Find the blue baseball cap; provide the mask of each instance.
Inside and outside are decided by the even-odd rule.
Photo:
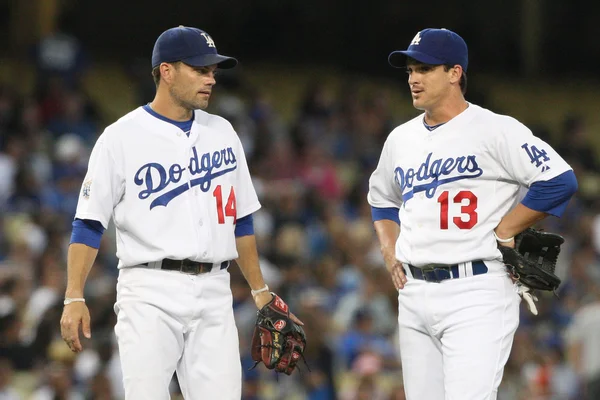
[[[172,62],[181,61],[189,65],[197,67],[215,65],[222,69],[229,69],[235,67],[239,61],[234,58],[218,54],[214,41],[207,33],[197,28],[189,27],[181,26],[169,29],[159,36],[154,45],[152,56],[152,69],[158,66],[163,62]]]
[[[410,57],[425,64],[436,65],[448,64],[461,66],[466,73],[468,65],[468,50],[465,41],[456,33],[446,29],[435,29],[429,28],[418,32],[411,42],[407,50],[401,51],[394,51],[389,55],[388,60],[391,66],[398,68],[404,68],[406,65],[406,57]]]

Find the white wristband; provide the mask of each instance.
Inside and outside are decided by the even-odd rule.
[[[269,289],[268,285],[264,284],[266,285],[262,288],[257,290],[251,290],[251,293],[253,297],[257,297],[255,296],[260,293],[269,291]]]
[[[493,233],[493,234],[496,240],[501,243],[508,243],[514,240],[514,237],[509,238],[507,239],[503,239],[499,238],[495,232],[494,230]]]
[[[66,305],[70,304],[74,302],[85,302],[85,299],[83,298],[65,298],[64,303],[64,305]]]

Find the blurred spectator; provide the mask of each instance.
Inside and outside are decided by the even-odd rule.
[[[303,291],[299,303],[298,314],[302,315],[306,336],[311,338],[304,355],[305,365],[300,364],[299,369],[305,372],[308,367],[310,372],[301,374],[307,390],[307,400],[324,400],[337,398],[336,377],[336,361],[333,348],[331,344],[331,338],[334,333],[328,308],[328,294],[321,289],[311,289]]]
[[[48,123],[56,118],[59,118],[62,114],[65,107],[65,100],[68,90],[64,82],[58,77],[51,77],[45,82],[43,87],[38,87],[39,92],[36,96],[39,102],[41,118],[46,127]]]
[[[0,400],[18,400],[22,397],[12,385],[13,371],[11,361],[5,358],[0,358]]]
[[[24,343],[31,344],[36,338],[38,332],[38,328],[42,322],[44,315],[52,308],[60,304],[63,294],[66,276],[64,268],[62,266],[62,260],[58,259],[57,255],[51,252],[46,252],[41,257],[40,262],[39,283],[33,291],[25,308],[23,316],[23,327],[21,333],[21,337]]]
[[[85,400],[111,400],[114,398],[113,396],[110,382],[106,375],[102,373],[98,373],[92,378],[91,385],[89,392],[90,393],[85,396]]]
[[[336,166],[333,159],[329,156],[324,148],[318,144],[307,146],[302,157],[302,165],[300,169],[300,176],[306,188],[315,190],[317,196],[325,201],[339,200],[342,193],[342,188],[340,180],[337,174]]]
[[[381,291],[380,279],[375,270],[370,274],[366,274],[361,281],[361,286],[360,290],[349,293],[341,299],[335,312],[334,317],[337,328],[340,332],[347,331],[350,327],[353,318],[360,309],[367,309],[373,320],[373,332],[382,335],[388,335],[393,332],[397,324],[396,312],[394,312],[385,293]]]
[[[71,368],[67,365],[59,362],[53,362],[46,367],[45,374],[45,383],[33,393],[31,400],[86,400],[81,390],[76,388],[73,381]]]
[[[65,134],[72,134],[76,135],[80,138],[89,146],[93,146],[99,134],[98,128],[92,118],[88,115],[86,107],[86,100],[83,94],[78,91],[67,91],[62,98],[63,104],[62,108],[48,123],[48,129],[55,137],[59,137]]]
[[[373,327],[373,317],[368,309],[364,308],[356,311],[354,315],[353,322],[349,330],[341,335],[339,339],[339,344],[338,351],[341,357],[341,361],[347,368],[351,368],[355,361],[363,354],[372,352],[380,356],[383,360],[384,366],[392,368],[397,366],[396,353],[394,348],[385,336],[375,333]]]
[[[11,135],[5,138],[2,148],[0,148],[0,210],[4,209],[7,201],[13,193],[15,188],[15,180],[19,166],[23,162],[23,158],[26,151],[24,140],[20,137]]]
[[[401,384],[393,387],[389,396],[388,400],[406,400],[406,397],[403,384]]]
[[[10,213],[14,213],[18,214],[23,213],[34,216],[38,214],[41,207],[40,187],[31,168],[22,165],[17,171],[14,180],[14,189],[7,201],[7,211]]]
[[[47,87],[48,82],[53,78],[59,78],[68,87],[74,87],[78,86],[88,66],[88,57],[80,41],[74,36],[58,29],[48,34],[39,41],[33,49],[34,64],[36,68],[37,76],[37,87],[43,90]]]
[[[341,400],[386,400],[386,394],[378,383],[377,374],[366,374],[368,375],[359,376],[357,380],[356,387],[342,394]]]
[[[33,361],[34,357],[31,347],[24,346],[20,341],[20,332],[22,324],[21,320],[17,312],[18,311],[14,302],[9,296],[2,296],[0,299],[0,358],[8,360],[18,370],[28,370],[34,367]]]
[[[85,165],[83,161],[86,154],[85,146],[79,137],[70,134],[61,136],[58,140],[55,147],[54,184],[45,186],[41,192],[42,209],[55,213],[66,223],[66,227],[70,228],[71,223],[74,217],[80,190],[83,179],[85,175]]]
[[[582,116],[569,115],[565,118],[562,125],[560,135],[559,144],[555,150],[567,160],[578,160],[587,171],[594,172],[598,171],[600,168],[594,149],[590,146],[589,133],[585,120]]]
[[[591,296],[590,303],[577,310],[571,324],[566,330],[567,353],[568,359],[570,364],[583,380],[583,389],[584,395],[582,399],[589,400],[600,398],[600,335],[597,334],[600,332],[600,285],[594,283],[588,292]]]
[[[531,363],[524,370],[524,375],[527,382],[527,391],[529,398],[553,400],[574,400],[580,398],[579,383],[576,373],[565,361],[562,349],[562,344],[557,341],[551,341],[547,343],[538,344],[538,349],[535,363]]]
[[[7,137],[17,134],[16,133],[18,122],[18,107],[19,103],[17,94],[15,88],[6,84],[0,83],[0,145],[4,147],[4,142]]]

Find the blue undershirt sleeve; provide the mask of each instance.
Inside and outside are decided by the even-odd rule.
[[[536,211],[543,212],[559,217],[564,213],[570,199],[577,190],[578,186],[577,180],[573,171],[569,170],[547,181],[539,181],[532,184],[522,202],[525,206]]]
[[[394,207],[384,208],[375,207],[371,207],[372,218],[373,222],[385,219],[394,221],[400,226],[399,213],[399,209]]]
[[[248,215],[237,220],[235,229],[234,234],[235,232],[235,237],[239,237],[243,236],[252,235],[254,234],[253,219],[252,213]]]
[[[70,243],[81,243],[94,248],[99,249],[101,238],[105,230],[101,223],[95,220],[89,220],[75,219],[72,224],[73,228]]]

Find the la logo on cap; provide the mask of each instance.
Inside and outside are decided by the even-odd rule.
[[[201,33],[201,34],[205,39],[207,43],[208,47],[215,47],[215,44],[211,37],[206,33]]]
[[[415,36],[411,42],[411,45],[419,45],[421,40],[420,32],[418,32]]]

